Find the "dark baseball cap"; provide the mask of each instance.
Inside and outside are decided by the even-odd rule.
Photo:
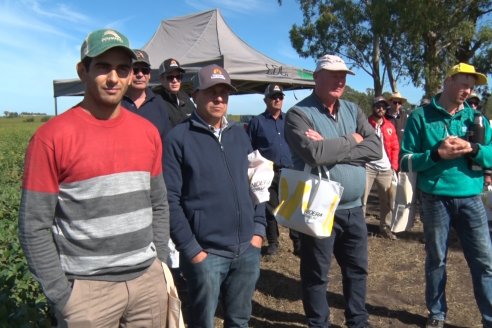
[[[81,47],[81,60],[87,57],[94,58],[115,47],[120,47],[127,51],[131,58],[136,59],[136,55],[130,47],[128,38],[119,32],[113,29],[100,29],[92,32],[88,34],[83,43]]]
[[[389,105],[388,101],[382,96],[378,96],[373,99],[373,106],[379,103],[383,103],[387,106]]]
[[[176,70],[181,71],[179,72],[184,73],[185,71],[180,65],[178,61],[177,60],[173,58],[169,58],[169,59],[164,60],[161,64],[159,68],[159,75],[160,75],[171,72],[171,71]]]
[[[193,77],[193,90],[203,90],[219,84],[223,84],[228,86],[231,91],[238,91],[231,83],[231,79],[227,71],[223,68],[215,64],[211,64],[200,69],[196,76]]]
[[[135,63],[144,63],[148,65],[150,68],[150,62],[148,54],[143,50],[139,49],[135,49],[133,50],[136,56],[136,59],[132,62]]]
[[[279,84],[270,84],[266,87],[264,95],[265,97],[269,97],[273,95],[279,94],[284,95],[283,91],[283,87]]]

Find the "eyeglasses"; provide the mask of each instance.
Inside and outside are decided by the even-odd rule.
[[[386,110],[386,104],[382,103],[377,103],[372,106],[376,109],[381,109]]]
[[[166,79],[168,82],[172,82],[175,78],[177,81],[181,81],[182,79],[182,75],[168,75],[167,74]]]
[[[276,100],[277,99],[282,100],[284,99],[284,95],[280,94],[273,94],[275,95],[270,95],[268,98],[272,100]]]
[[[397,105],[402,105],[402,102],[400,101],[393,101],[394,106],[395,105],[399,104]]]
[[[142,72],[142,74],[146,75],[150,73],[151,69],[148,67],[133,67],[133,72],[136,76],[139,72]]]
[[[475,101],[467,101],[470,106],[478,107],[479,103]]]

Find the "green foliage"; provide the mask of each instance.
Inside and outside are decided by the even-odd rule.
[[[325,54],[338,54],[348,59],[348,63],[361,69],[371,76],[374,82],[374,93],[380,96],[386,76],[393,91],[397,91],[397,81],[399,77],[407,77],[418,87],[424,87],[427,96],[432,96],[437,92],[449,67],[459,62],[470,62],[476,65],[479,71],[487,73],[492,72],[492,31],[486,15],[492,11],[492,2],[488,0],[455,1],[451,0],[434,1],[424,0],[409,0],[404,2],[395,0],[373,0],[369,1],[343,0],[297,0],[303,15],[303,25],[293,25],[289,33],[292,44],[300,56],[317,58]]]
[[[34,117],[28,117],[24,119],[23,122],[29,122],[27,123],[34,122],[35,121]]]
[[[2,173],[0,177],[0,228],[0,265],[1,269],[0,274],[0,327],[51,327],[50,313],[47,303],[38,283],[34,281],[30,273],[18,240],[17,222],[19,209],[23,161],[25,150],[30,136],[40,124],[23,124],[22,118],[11,118],[9,119],[0,119],[0,169]]]

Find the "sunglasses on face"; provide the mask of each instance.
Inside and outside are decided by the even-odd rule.
[[[277,100],[275,99],[283,100],[284,98],[285,97],[281,94],[273,94],[275,95],[270,95],[268,98],[272,100]]]
[[[172,82],[175,78],[177,81],[181,81],[182,80],[182,76],[180,75],[167,75],[166,78],[167,81]]]
[[[150,73],[151,69],[148,67],[135,67],[133,68],[133,72],[136,76],[139,72],[142,72],[142,74],[146,75]]]
[[[478,107],[478,102],[474,101],[468,101],[469,105],[471,106]]]
[[[403,103],[400,101],[393,101],[393,104],[395,105],[399,104],[397,105],[400,105]]]
[[[386,104],[380,103],[378,103],[374,105],[374,108],[377,109],[381,109],[386,110]]]

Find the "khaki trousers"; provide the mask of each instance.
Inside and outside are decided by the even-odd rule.
[[[160,261],[156,259],[143,275],[133,280],[118,282],[87,280],[75,280],[70,298],[62,313],[57,312],[58,327],[67,328],[135,328],[139,327],[158,328],[166,328],[168,300],[163,271]]]
[[[365,193],[363,199],[363,203],[364,217],[366,214],[366,208],[367,200],[373,185],[375,183],[378,190],[379,202],[380,216],[379,214],[380,222],[380,228],[390,227],[392,220],[392,209],[395,199],[396,188],[391,188],[393,170],[391,169],[383,171],[378,171],[366,165],[366,184]]]

